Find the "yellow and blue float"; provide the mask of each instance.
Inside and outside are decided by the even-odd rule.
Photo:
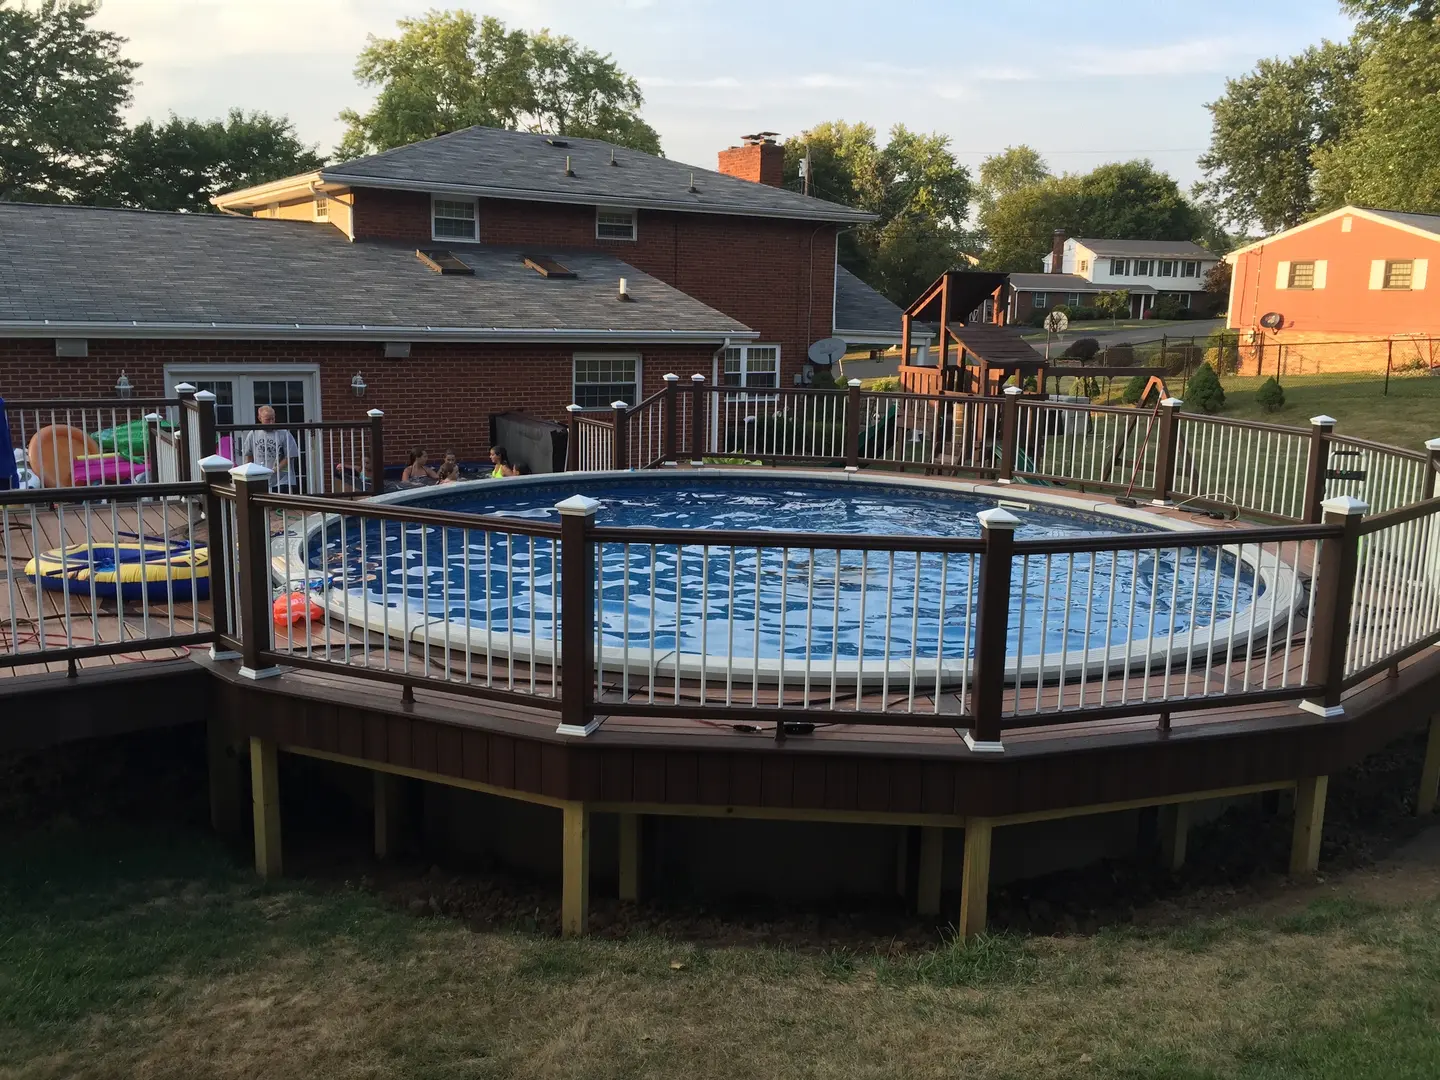
[[[132,542],[120,541],[108,544],[81,544],[42,552],[27,563],[24,572],[43,589],[129,601],[148,600],[161,603],[172,597],[176,602],[208,598],[208,549],[183,542],[144,537]]]

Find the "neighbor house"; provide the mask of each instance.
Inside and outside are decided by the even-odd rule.
[[[1132,318],[1144,318],[1162,296],[1172,297],[1184,308],[1208,312],[1215,309],[1216,297],[1204,291],[1205,277],[1221,259],[1196,243],[1185,241],[1112,240],[1088,238],[1067,238],[1063,230],[1054,232],[1051,252],[1042,261],[1043,273],[1019,273],[1010,275],[1011,292],[1010,322],[1025,322],[1035,314],[1059,307],[1094,307],[1098,294],[1117,291],[1129,292]]]
[[[218,197],[219,215],[168,214],[71,206],[0,204],[0,396],[31,398],[109,396],[123,371],[137,395],[156,396],[183,380],[215,392],[221,421],[248,422],[260,404],[278,405],[282,421],[353,416],[375,407],[385,410],[392,458],[412,442],[476,457],[487,448],[489,414],[516,409],[559,420],[569,402],[599,409],[618,399],[632,404],[662,387],[667,371],[740,386],[773,387],[806,381],[810,343],[836,334],[899,339],[899,312],[856,278],[837,285],[836,234],[872,215],[781,188],[783,148],[765,136],[722,151],[717,172],[595,141],[476,127]],[[357,373],[366,385],[363,403],[349,396]]]
[[[1440,297],[1428,279],[1429,264],[1440,257],[1440,215],[1414,214],[1347,206],[1237,250],[1226,257],[1233,265],[1229,325],[1241,335],[1241,365],[1257,373],[1304,374],[1332,371],[1381,371],[1387,368],[1434,367],[1440,364]]]

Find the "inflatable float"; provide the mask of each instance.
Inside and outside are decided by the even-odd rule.
[[[132,601],[165,602],[169,596],[180,602],[208,598],[208,556],[206,547],[149,537],[130,542],[90,545],[82,544],[43,552],[25,564],[25,574],[35,580],[41,588],[78,594]]]

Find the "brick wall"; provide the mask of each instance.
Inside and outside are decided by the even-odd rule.
[[[90,340],[88,359],[56,359],[53,339],[0,339],[0,398],[113,398],[116,379],[124,370],[138,397],[165,396],[173,389],[164,385],[164,365],[319,364],[323,420],[360,420],[371,407],[385,410],[386,460],[400,464],[409,446],[422,444],[434,455],[450,447],[465,459],[481,458],[489,447],[489,415],[496,412],[521,411],[549,420],[563,421],[572,398],[572,360],[575,352],[639,352],[642,357],[642,395],[648,396],[663,386],[663,374],[673,370],[687,384],[691,373],[710,374],[712,350],[706,346],[606,350],[567,346],[414,343],[409,361],[384,360],[380,343]],[[355,399],[349,385],[355,372],[362,372],[368,388],[364,399]]]
[[[757,218],[639,210],[636,241],[599,240],[595,235],[594,206],[481,199],[479,209],[481,243],[600,248],[758,331],[761,342],[781,345],[783,383],[788,383],[805,362],[809,344],[832,333],[836,225]],[[364,189],[355,192],[355,238],[382,238],[430,244],[429,195]]]

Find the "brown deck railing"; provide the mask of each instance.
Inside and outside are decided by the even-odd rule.
[[[181,405],[181,397],[101,399],[11,399],[4,406],[12,445],[0,448],[0,453],[16,456],[17,464],[47,488],[93,487],[119,484],[172,482],[181,478],[171,462],[166,469],[159,460],[162,444],[183,457],[186,453],[184,435],[173,427],[173,413]]]

